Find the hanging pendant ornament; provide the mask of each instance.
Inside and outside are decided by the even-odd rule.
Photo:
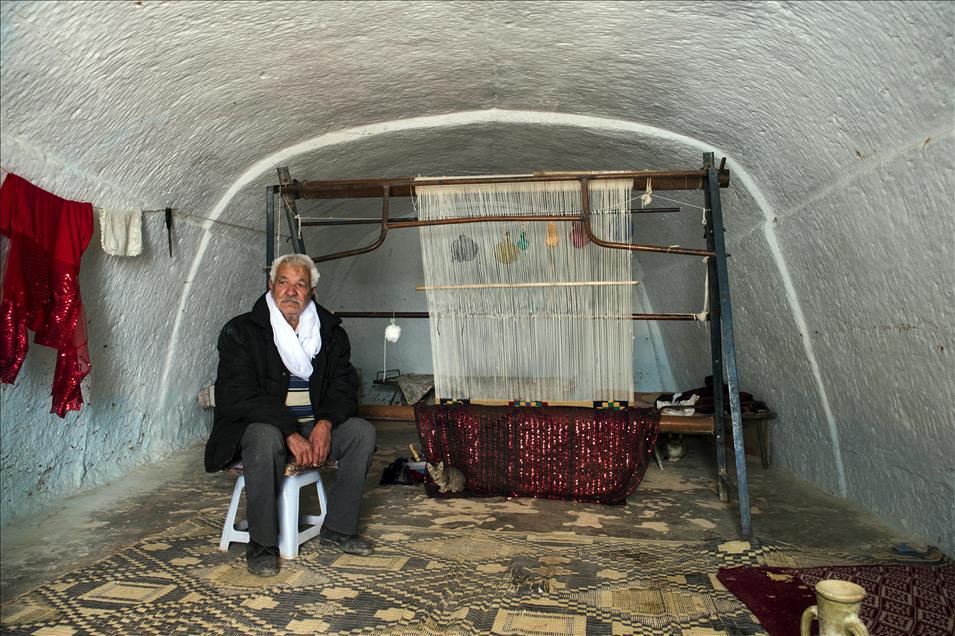
[[[479,250],[478,245],[471,239],[461,234],[451,245],[452,260],[455,262],[462,262],[474,260]]]
[[[570,238],[574,247],[579,249],[585,247],[590,242],[584,228],[583,222],[578,221],[578,222],[573,223],[573,228],[570,234]]]
[[[511,240],[509,231],[504,233],[504,239],[495,247],[495,256],[498,261],[504,264],[510,264],[517,260],[519,256],[519,252],[518,248]]]
[[[551,248],[556,247],[559,243],[559,236],[557,231],[557,227],[555,222],[549,222],[547,228],[547,234],[544,241],[546,246]]]
[[[529,245],[525,230],[522,230],[519,239],[517,243],[518,248],[522,251],[526,251]]]
[[[645,193],[640,197],[641,202],[641,206],[645,208],[646,206],[651,204],[653,199],[652,194],[653,193],[652,186],[652,180],[647,177]]]
[[[382,376],[381,380],[388,380],[387,357],[387,344],[397,342],[400,337],[401,331],[401,327],[397,325],[393,315],[389,325],[386,328],[384,334],[383,355]]]
[[[396,343],[399,339],[401,334],[401,327],[397,325],[393,317],[390,324],[386,327],[385,332],[385,338],[388,342],[392,343]]]

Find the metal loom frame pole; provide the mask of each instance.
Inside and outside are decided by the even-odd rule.
[[[279,192],[283,202],[286,217],[288,224],[293,247],[296,253],[305,254],[304,242],[299,228],[296,223],[297,211],[297,207],[294,198],[285,192],[285,188],[293,183],[288,167],[278,167],[277,172],[280,181]]]
[[[275,225],[274,200],[276,189],[274,186],[266,186],[266,272],[266,286],[268,286],[268,280],[269,276],[268,269],[275,257],[274,251],[275,239]]]
[[[301,218],[299,224],[303,227],[339,226],[362,225],[371,225],[380,223],[380,219],[374,218],[361,218],[351,219],[347,218],[331,219]],[[630,214],[671,213],[676,212],[680,212],[681,208],[643,208],[630,210]],[[401,227],[398,224],[406,222],[416,222],[422,220],[417,217],[408,217],[404,218],[396,218],[391,223],[391,227]],[[568,220],[565,216],[561,220]]]
[[[732,310],[729,291],[727,259],[725,245],[721,203],[719,190],[720,186],[719,173],[710,158],[706,171],[707,175],[705,192],[709,195],[709,203],[717,278],[717,289],[719,296],[720,319],[723,360],[725,364],[728,382],[733,437],[736,465],[736,483],[739,501],[743,537],[749,538],[753,536],[748,486],[748,477],[744,445],[739,390],[739,383],[733,327]],[[728,474],[724,478],[730,480]]]
[[[578,220],[582,222],[583,229],[589,240],[600,247],[634,251],[701,256],[712,256],[712,251],[687,248],[682,248],[678,246],[666,246],[632,243],[624,243],[604,240],[596,236],[593,232],[590,220],[591,215],[590,206],[589,177],[582,177],[579,179],[581,190],[581,214]]]
[[[380,232],[378,237],[375,242],[367,246],[350,250],[318,256],[311,256],[313,262],[318,263],[362,254],[373,251],[382,245],[386,238],[389,229],[394,226],[389,224],[390,198],[391,185],[385,184],[381,186],[382,190],[381,196],[382,200],[382,214],[380,222]]]
[[[706,264],[708,272],[708,308],[710,319],[710,338],[712,373],[712,386],[714,402],[714,435],[716,442],[716,453],[718,469],[717,479],[720,501],[728,502],[727,474],[725,439],[725,422],[723,396],[723,375],[720,308],[720,297],[716,264],[716,258],[708,258]],[[712,204],[709,190],[707,187],[704,191],[704,205],[707,211],[706,216],[705,236],[708,249],[714,250],[714,238],[712,214],[708,213]],[[706,167],[713,166],[713,153],[704,154]]]
[[[579,216],[557,215],[508,215],[477,217],[462,217],[426,220],[404,221],[389,221],[387,217],[388,195],[383,194],[383,212],[381,234],[376,242],[369,246],[333,253],[310,257],[316,263],[339,259],[366,253],[378,248],[384,241],[388,230],[419,227],[497,222],[562,222],[581,223],[589,239],[596,245],[607,248],[681,255],[700,256],[713,256],[714,252],[707,250],[669,246],[605,241],[594,235],[589,222],[589,200],[588,179],[581,179],[583,212]],[[383,192],[389,193],[391,185],[382,185]]]
[[[282,189],[295,198],[317,199],[326,198],[375,198],[380,196],[382,185],[390,185],[392,197],[414,196],[417,186],[539,182],[548,181],[572,181],[584,177],[594,180],[619,179],[633,179],[633,189],[644,189],[648,178],[652,180],[653,188],[657,190],[684,190],[701,189],[705,186],[706,174],[704,170],[683,171],[623,171],[589,172],[575,171],[535,173],[531,174],[425,178],[406,177],[383,179],[362,179],[296,182]],[[729,170],[720,169],[721,186],[727,186],[730,178]]]

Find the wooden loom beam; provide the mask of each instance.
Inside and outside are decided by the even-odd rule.
[[[661,417],[660,432],[667,433],[674,433],[712,435],[714,431],[713,416],[696,415],[692,416],[669,417],[665,416]],[[414,421],[414,405],[393,405],[361,404],[359,408],[359,415],[370,419],[400,421]],[[570,406],[591,406],[582,402]],[[548,404],[554,406],[558,404]]]
[[[335,315],[341,318],[396,318],[409,319],[430,318],[430,312],[398,311],[343,311],[334,311]],[[677,321],[699,321],[698,314],[690,313],[635,313],[630,316],[630,320]]]
[[[509,175],[476,177],[422,178],[405,177],[386,179],[327,180],[296,182],[281,186],[281,192],[295,198],[314,199],[381,198],[383,186],[388,186],[392,197],[414,196],[416,186],[485,184],[496,183],[519,183],[553,181],[570,181],[585,178],[592,180],[621,179],[633,178],[635,189],[645,189],[649,178],[654,190],[697,190],[705,188],[707,176],[705,169],[685,171],[641,171],[579,172],[539,173],[523,175]],[[720,187],[728,187],[731,171],[722,168],[719,172]]]

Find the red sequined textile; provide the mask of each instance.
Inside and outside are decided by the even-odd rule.
[[[433,463],[443,461],[463,471],[467,489],[474,494],[541,497],[603,503],[620,503],[637,488],[645,473],[659,430],[659,414],[653,409],[598,410],[568,407],[491,407],[467,405],[431,405],[418,403],[415,407],[418,432],[426,458]]]
[[[80,382],[88,374],[90,367],[84,316],[78,281],[81,256],[89,243],[93,230],[92,205],[63,199],[41,189],[14,174],[9,174],[0,188],[0,232],[10,240],[0,302],[0,382],[13,383],[25,359],[28,347],[28,329],[35,332],[34,343],[55,348],[58,352],[52,390],[53,400],[51,412],[63,417],[70,410],[79,410],[82,405]]]

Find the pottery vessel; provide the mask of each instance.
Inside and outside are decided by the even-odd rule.
[[[868,630],[858,615],[862,601],[866,594],[864,588],[851,582],[839,580],[822,580],[816,586],[817,604],[806,609],[802,615],[800,636],[809,636],[812,620],[819,620],[819,636],[869,636]]]

